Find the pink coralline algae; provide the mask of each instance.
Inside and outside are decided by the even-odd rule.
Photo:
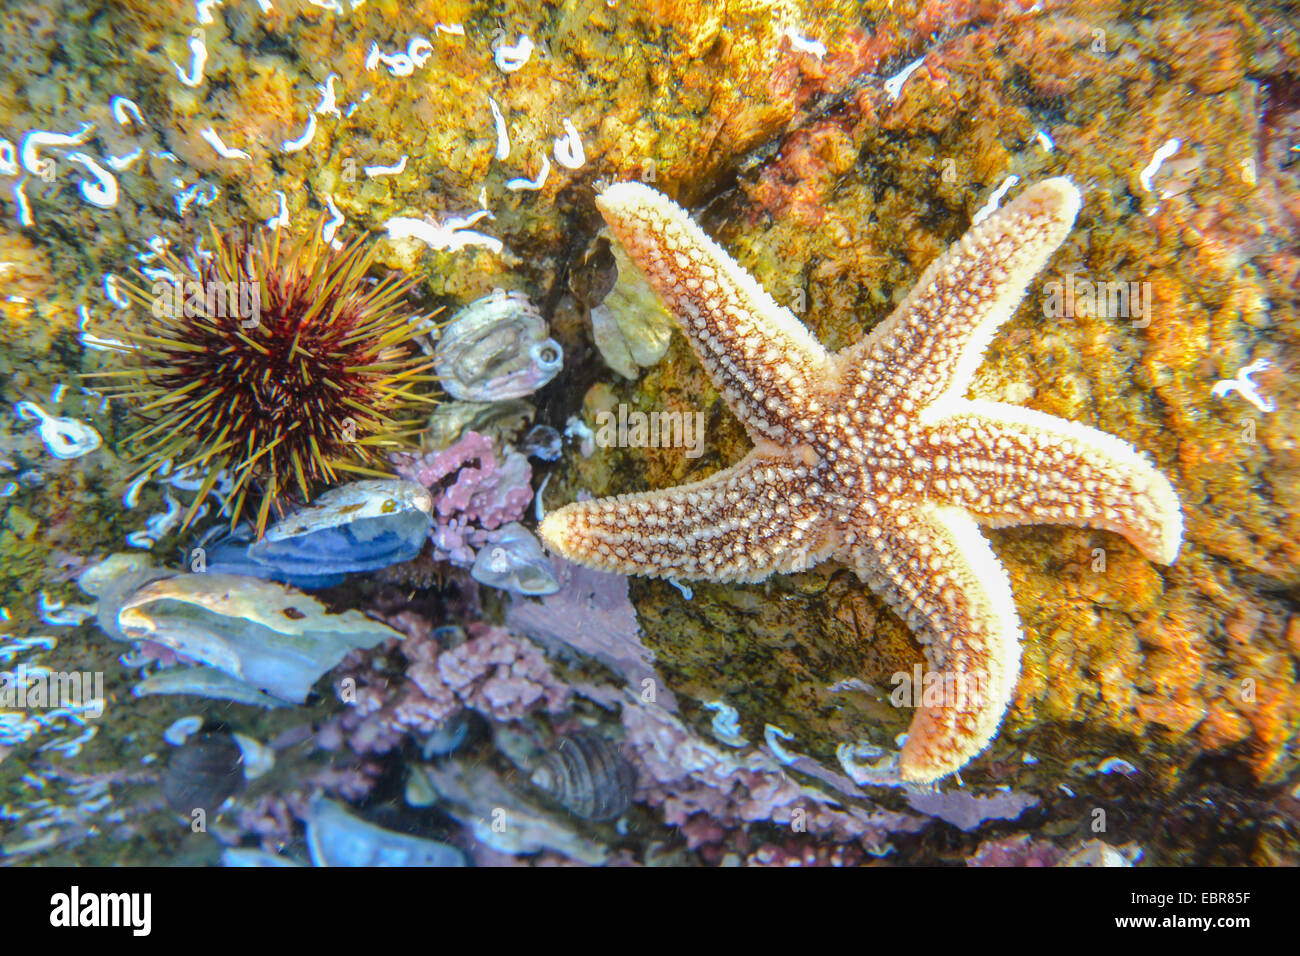
[[[456,442],[444,450],[419,456],[404,454],[393,456],[394,466],[401,477],[418,483],[432,490],[434,526],[431,535],[437,560],[449,560],[458,566],[469,567],[474,561],[474,550],[487,542],[487,532],[520,518],[532,498],[531,467],[523,454],[510,449],[499,459],[488,437],[469,430]]]
[[[323,746],[340,747],[344,739],[357,753],[381,753],[398,748],[406,734],[421,736],[438,730],[467,708],[499,721],[514,720],[537,708],[556,714],[567,705],[570,688],[553,675],[543,652],[534,645],[502,628],[476,623],[469,625],[470,640],[445,650],[431,633],[415,630],[387,654],[404,656],[407,663],[404,677],[373,669],[371,654],[355,654],[336,674],[335,685],[341,699],[353,706],[317,736]]]
[[[915,832],[927,825],[925,818],[883,810],[841,805],[828,794],[798,783],[765,754],[757,750],[740,753],[726,753],[700,738],[658,705],[628,701],[622,710],[626,735],[624,750],[638,770],[640,781],[637,799],[661,808],[666,822],[680,829],[692,850],[722,839],[724,832],[762,821],[791,827],[793,831],[844,843],[852,841],[873,856],[889,853],[888,835]]]
[[[977,852],[965,861],[969,867],[1055,867],[1067,852],[1050,841],[1032,839],[1027,833],[1014,836],[986,841],[980,845]]]
[[[313,793],[318,791],[342,799],[355,802],[363,800],[373,789],[381,770],[377,764],[362,764],[355,767],[339,768],[322,768],[310,774],[294,788],[282,793],[266,793],[238,805],[234,812],[235,832],[214,829],[215,835],[229,845],[236,845],[247,835],[255,836],[263,849],[272,852],[280,851],[294,840],[298,819],[305,818],[308,804]]]
[[[526,640],[516,637],[503,628],[472,623],[470,630],[476,637],[438,658],[437,663],[442,683],[456,692],[466,706],[499,720],[517,719],[538,704],[551,713],[559,713],[567,703],[569,688],[553,676],[543,653]]]

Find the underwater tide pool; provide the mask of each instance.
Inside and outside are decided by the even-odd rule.
[[[4,865],[1286,866],[1300,864],[1300,414],[1300,29],[1282,5],[1172,2],[1139,10],[1084,2],[470,2],[466,0],[215,0],[143,2],[7,2],[0,20],[0,855]]]

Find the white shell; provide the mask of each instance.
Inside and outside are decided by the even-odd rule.
[[[273,768],[275,763],[275,754],[272,749],[254,738],[238,733],[233,733],[232,737],[239,746],[244,758],[244,775],[246,780],[251,781],[263,776]]]
[[[256,689],[239,678],[208,666],[177,666],[161,669],[133,687],[132,692],[135,697],[158,695],[191,695],[217,700],[223,700],[263,707],[270,709],[287,706],[287,702]]]
[[[187,738],[197,732],[202,726],[204,722],[203,718],[197,714],[176,719],[163,733],[164,740],[175,747],[183,744]]]
[[[540,596],[557,593],[559,587],[550,562],[536,538],[519,522],[512,522],[490,533],[488,542],[479,550],[470,575],[481,584],[528,596]]]
[[[150,582],[134,591],[122,604],[114,623],[125,640],[150,640],[237,679],[256,691],[263,691],[285,701],[304,702],[313,684],[354,648],[368,648],[389,639],[402,637],[398,632],[353,610],[331,615],[314,598],[274,582],[243,576],[218,573],[181,574]]]
[[[417,511],[431,513],[432,500],[429,490],[416,483],[397,479],[380,479],[353,482],[331,489],[323,494],[312,504],[278,522],[266,531],[264,540],[280,541],[361,520]]]
[[[455,847],[435,841],[386,830],[357,818],[337,803],[324,798],[318,794],[309,803],[306,819],[307,841],[313,863],[317,866],[415,866],[436,867],[465,865],[464,854]]]

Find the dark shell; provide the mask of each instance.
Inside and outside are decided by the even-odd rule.
[[[345,573],[324,574],[298,573],[258,561],[249,555],[249,547],[252,542],[252,531],[250,525],[242,524],[234,533],[224,537],[208,547],[206,570],[215,572],[247,575],[280,582],[304,590],[313,590],[336,586],[346,579]]]
[[[244,786],[243,753],[237,742],[227,733],[204,733],[191,736],[173,752],[162,780],[163,797],[172,809],[187,816],[195,809],[202,809],[210,815],[228,798]]]
[[[577,816],[591,820],[608,820],[620,816],[631,804],[636,785],[636,771],[615,744],[594,733],[582,732],[561,738],[552,750],[548,752],[531,777],[532,782]]]
[[[556,461],[562,456],[562,437],[558,431],[550,426],[540,424],[532,427],[527,433],[519,446],[519,450],[527,455],[545,461]]]

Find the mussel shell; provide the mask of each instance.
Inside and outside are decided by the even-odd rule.
[[[556,799],[560,804],[577,816],[596,821],[613,819],[625,812],[632,803],[637,778],[635,769],[614,743],[594,733],[584,731],[560,738],[532,774],[531,780],[533,784]]]
[[[430,491],[413,482],[386,479],[353,482],[331,489],[306,508],[275,523],[261,540],[248,546],[247,554],[252,560],[285,575],[325,575],[376,570],[415,558],[419,553],[432,523]]]
[[[321,574],[307,573],[296,573],[279,568],[272,564],[257,561],[248,554],[252,541],[252,530],[245,525],[240,527],[236,532],[208,546],[206,557],[206,570],[211,572],[248,575],[280,582],[303,590],[314,590],[336,586],[346,579],[346,573]]]
[[[372,867],[377,866],[415,867],[457,867],[466,865],[465,854],[455,847],[438,841],[384,829],[360,819],[335,802],[316,794],[310,802],[306,819],[307,841],[313,863],[318,866]]]
[[[638,378],[640,369],[657,363],[666,352],[676,323],[668,313],[642,272],[627,256],[620,244],[611,247],[617,266],[618,280],[598,305],[593,305],[590,314],[593,340],[607,364],[619,374],[627,378]]]
[[[168,805],[177,812],[188,815],[198,808],[211,815],[231,796],[241,790],[245,783],[243,768],[244,755],[238,743],[227,732],[195,733],[173,751],[162,779],[162,793]]]
[[[304,703],[315,682],[353,649],[369,648],[401,634],[353,609],[331,614],[315,598],[273,582],[248,577],[211,572],[200,574],[183,574],[153,581],[134,591],[118,610],[112,633],[128,640],[147,640],[161,644],[183,657],[218,670],[255,691],[262,691],[284,701]]]

